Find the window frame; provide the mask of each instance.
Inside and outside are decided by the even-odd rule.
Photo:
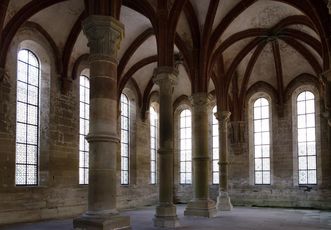
[[[272,186],[273,184],[273,141],[272,143],[273,137],[273,106],[272,101],[273,101],[270,95],[266,92],[262,91],[258,91],[250,96],[247,105],[248,103],[248,116],[249,150],[249,184],[253,186]],[[268,101],[269,107],[269,146],[270,168],[270,183],[266,184],[256,184],[255,181],[255,158],[254,125],[254,105],[255,101],[260,98],[264,98]]]
[[[28,187],[26,186],[36,187],[40,185],[40,121],[40,115],[41,75],[41,66],[39,58],[35,52],[30,49],[26,48],[22,48],[18,50],[16,58],[17,67],[16,71],[17,75],[16,82],[16,120],[15,155],[15,186],[20,187]],[[36,143],[33,144],[28,142],[28,126],[32,126],[36,127]],[[18,145],[25,145],[25,153],[26,163],[18,163]],[[34,85],[29,82],[30,74],[30,67],[36,68],[38,72],[37,77],[38,78],[37,85]],[[18,171],[18,165],[23,165],[25,169],[25,183],[18,183],[18,179],[17,175]],[[35,157],[35,163],[28,164],[27,160],[28,158],[28,146],[34,146],[36,150],[34,153]],[[23,142],[18,141],[18,124],[23,124],[26,131],[25,136],[25,141]],[[26,102],[19,100],[18,86],[20,82],[26,86],[26,94],[24,99]],[[36,104],[30,103],[29,100],[29,88],[31,87],[37,88]],[[36,107],[36,124],[29,123],[29,117],[28,110],[32,107]],[[19,64],[20,62],[24,64],[26,68],[26,74],[27,80],[25,81],[19,79],[19,71],[20,73]],[[26,122],[19,121],[19,109],[18,111],[19,104],[25,105],[26,109],[26,115],[24,118]],[[28,183],[28,166],[34,166],[35,183]],[[27,60],[20,60],[19,56],[20,52],[24,52],[27,51]],[[35,58],[37,62],[37,66],[32,65],[29,60],[30,55]]]
[[[178,116],[179,118],[179,124],[178,128],[179,134],[178,136],[179,144],[179,184],[184,185],[191,185],[193,181],[193,170],[192,151],[192,112],[190,109],[186,108],[180,111]],[[182,127],[181,125],[182,115],[184,111],[188,111],[190,114],[190,120],[191,120],[189,128],[188,126],[186,126]],[[181,136],[181,130],[183,129],[189,129],[191,133],[191,138],[186,138],[182,139]],[[181,148],[182,140],[190,140],[191,144],[191,145],[190,149],[184,149],[184,150]],[[184,151],[190,151],[191,153],[191,160],[182,160],[182,152]],[[186,165],[187,163],[191,163],[191,170],[189,171],[186,170]],[[186,174],[190,174],[191,176],[191,181],[188,182],[187,180],[187,176]],[[184,174],[185,174],[185,180],[183,182],[181,179],[181,175]],[[185,170],[182,170],[182,162],[184,162],[185,166]],[[185,116],[184,118],[188,117],[189,116]]]
[[[121,147],[120,156],[121,156],[120,179],[121,185],[126,186],[130,184],[130,102],[129,98],[126,94],[122,93],[120,97],[120,105],[121,110],[120,119],[120,132],[121,138],[120,143]],[[123,106],[124,102],[122,101],[122,97],[126,99],[127,103],[125,103],[127,106],[127,116],[123,115]],[[127,145],[127,156],[124,156],[123,152],[122,151],[122,145]],[[121,119],[126,119],[127,121],[127,129],[124,129],[122,123],[123,125],[123,120]],[[123,142],[123,132],[127,133],[127,142]],[[123,164],[124,166],[123,159],[127,159],[127,169],[124,169]],[[124,173],[127,172],[127,183],[125,183],[125,177]]]
[[[155,108],[151,104],[149,111],[151,112],[149,113],[150,117],[150,163],[151,163],[150,168],[150,184],[155,185],[156,185],[158,181],[157,175],[158,166],[158,162],[157,157],[158,159],[158,154],[159,128],[159,114]],[[157,117],[152,122],[153,117],[152,115],[154,112],[155,115],[153,116]],[[154,129],[155,136],[152,136],[152,129]],[[154,139],[154,145],[152,145],[152,139]],[[154,169],[153,167],[152,162],[154,162]],[[153,180],[153,176],[151,175],[154,175],[154,182]],[[154,153],[154,157],[153,156]]]
[[[321,140],[320,127],[320,117],[319,92],[315,86],[309,85],[302,85],[293,91],[292,96],[292,113],[293,129],[292,133],[293,137],[293,185],[300,187],[313,187],[318,186],[321,182],[321,141],[317,140]],[[316,184],[299,184],[299,168],[298,139],[298,126],[297,99],[300,94],[305,91],[309,91],[314,95],[315,117],[315,139],[316,173]]]
[[[87,162],[87,167],[86,164],[86,154],[89,158],[89,143],[85,143],[86,142],[87,142],[85,139],[88,132],[86,132],[86,126],[85,122],[87,121],[89,125],[89,112],[90,102],[89,97],[90,91],[90,80],[88,76],[83,74],[82,73],[79,77],[79,129],[79,184],[82,185],[88,185],[89,183],[89,162]],[[84,110],[85,112],[87,108],[88,110],[88,118],[86,118],[86,113],[84,113],[84,117],[81,117],[81,104],[84,104]],[[81,102],[81,97],[82,89],[86,91],[84,93],[86,98],[86,92],[88,96],[88,103],[85,97],[83,102],[82,100]],[[86,85],[81,85],[81,81],[83,78],[88,80],[89,84],[88,83],[89,86],[87,88]],[[81,136],[83,136],[84,142],[84,146],[84,150],[81,150]],[[81,125],[82,119],[84,122],[84,133],[81,133]],[[84,160],[83,166],[81,166],[81,152],[84,156]],[[81,183],[81,169],[83,169],[83,178],[84,183]],[[87,151],[86,149],[87,146]]]

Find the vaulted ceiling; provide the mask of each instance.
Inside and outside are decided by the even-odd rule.
[[[257,83],[264,82],[276,91],[279,103],[283,102],[286,89],[299,75],[317,79],[318,75],[330,67],[329,54],[330,19],[325,1],[319,0],[206,0],[168,1],[168,8],[179,14],[174,42],[175,64],[180,72],[178,85],[175,87],[174,100],[183,95],[190,96],[193,92],[206,91],[210,92],[215,91],[218,98],[224,98],[225,104],[228,100],[235,103],[238,108],[244,106],[246,92]],[[82,31],[81,22],[87,15],[83,0],[2,0],[0,11],[0,25],[2,29],[0,48],[0,67],[4,67],[9,46],[18,29],[23,26],[33,26],[42,32],[52,45],[57,62],[58,73],[64,78],[74,79],[76,74],[74,70],[77,63],[87,57],[89,51],[86,38]],[[146,101],[150,93],[157,90],[152,81],[153,70],[157,67],[161,50],[158,51],[157,37],[158,0],[123,0],[119,18],[125,27],[125,36],[118,54],[119,63],[118,70],[119,88],[123,89],[129,80],[133,82],[142,101]]]

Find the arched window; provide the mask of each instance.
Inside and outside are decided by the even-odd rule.
[[[17,86],[16,119],[16,175],[15,180],[17,186],[38,185],[38,175],[39,169],[38,165],[39,159],[39,115],[40,111],[39,107],[40,77],[40,65],[37,56],[29,50],[23,49],[18,52],[17,69]]]
[[[299,183],[300,184],[316,184],[317,182],[316,152],[315,127],[315,98],[314,94],[309,91],[304,91],[298,95],[297,100],[297,128],[298,156]]]
[[[129,120],[130,112],[129,105],[129,101],[126,95],[122,94],[121,95],[121,184],[124,185],[128,185],[129,183],[129,128],[130,124]]]
[[[157,182],[157,157],[158,137],[158,115],[154,108],[151,105],[150,110],[150,139],[151,143],[150,147],[151,151],[151,163],[150,174],[151,172],[150,183],[152,184],[156,184]]]
[[[79,123],[80,121],[79,140],[79,184],[88,184],[88,180],[89,160],[89,145],[85,138],[89,131],[89,107],[90,89],[90,85],[89,78],[83,75],[81,76],[80,77],[80,118]]]
[[[191,111],[187,109],[184,109],[180,114],[180,183],[183,184],[191,184],[192,182],[192,142],[191,138],[192,134],[191,127]]]
[[[218,121],[215,116],[214,114],[217,112],[217,107],[215,106],[212,111],[213,115],[212,116],[212,178],[213,184],[219,184],[219,141],[219,132]]]
[[[255,184],[270,184],[271,177],[270,174],[270,126],[269,128],[270,120],[270,113],[269,115],[270,108],[268,100],[265,98],[258,98],[254,103],[253,115],[254,145],[254,172]]]

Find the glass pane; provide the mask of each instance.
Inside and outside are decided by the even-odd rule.
[[[265,106],[261,108],[262,118],[269,118],[269,107],[267,106]]]
[[[314,100],[310,100],[306,102],[306,113],[315,113],[315,105]]]
[[[307,127],[315,127],[315,114],[308,114],[307,117]]]
[[[315,128],[308,128],[307,131],[307,141],[315,141]]]
[[[29,64],[31,65],[39,68],[39,63],[36,56],[31,52],[27,52],[29,53],[29,57],[28,61],[29,59]]]
[[[308,142],[307,145],[307,154],[310,155],[316,155],[316,147],[315,142]]]
[[[308,180],[307,175],[307,171],[299,171],[299,184],[306,184],[307,182],[307,178]]]
[[[269,171],[270,169],[270,159],[268,158],[264,158],[263,161],[263,170],[265,170]]]
[[[314,94],[308,91],[304,92],[306,93],[305,97],[306,95],[306,100],[309,100],[314,99]]]
[[[269,132],[263,132],[262,135],[262,144],[266,145],[270,144],[270,141]]]
[[[25,143],[26,143],[26,126],[25,124],[17,123],[16,128],[16,142]]]
[[[314,156],[309,156],[308,159],[308,169],[316,169],[316,157]]]
[[[263,172],[263,184],[270,184],[270,172]]]
[[[261,120],[262,122],[262,126],[261,131],[269,131],[269,119],[265,119]]]
[[[262,156],[262,146],[255,146],[255,158],[261,158]]]
[[[35,125],[37,126],[39,122],[38,121],[38,107],[34,106],[28,106],[28,123],[31,124]]]
[[[255,159],[255,170],[262,170],[262,159]]]
[[[16,144],[16,163],[18,163],[25,164],[26,162],[26,145],[20,144]]]
[[[299,115],[298,118],[298,128],[305,128],[306,126],[306,116],[304,115]]]
[[[28,50],[20,50],[18,53],[18,60],[23,61],[27,63],[28,63]]]
[[[260,107],[256,107],[255,109],[254,107],[254,119],[261,119],[261,108]]]
[[[260,120],[255,120],[254,123],[254,132],[261,132],[262,130],[262,121]]]
[[[29,70],[28,83],[30,84],[38,87],[39,85],[39,69],[33,66],[29,66]]]
[[[27,101],[27,85],[25,83],[17,82],[17,101],[18,101],[26,103]]]
[[[264,145],[263,147],[262,145],[263,157],[265,157],[269,158],[270,156],[270,149],[269,145]]]
[[[27,105],[23,103],[19,102],[17,102],[17,122],[18,122],[26,123],[27,121],[26,122],[27,109]]]
[[[26,176],[25,178],[26,173],[26,169],[25,165],[16,165],[16,184],[18,185],[22,185],[26,184]]]
[[[37,148],[36,146],[28,145],[27,148],[27,163],[30,164],[35,164],[35,166],[38,162],[37,161]]]
[[[262,144],[261,133],[255,133],[254,138],[254,144],[257,145],[261,145]]]
[[[306,140],[306,129],[298,129],[298,142],[306,142],[307,138]]]
[[[305,157],[299,157],[299,170],[306,170],[307,168],[307,158]]]
[[[255,172],[255,184],[262,184],[262,172]]]
[[[29,103],[33,105],[38,105],[38,88],[33,86],[28,86],[28,103]]]
[[[297,113],[300,114],[305,114],[305,101],[301,101],[297,103]]]
[[[38,133],[37,128],[36,126],[28,125],[27,126],[27,143],[37,145],[38,143]]]
[[[28,65],[22,62],[18,62],[17,65],[18,63],[17,70],[18,70],[17,73],[17,79],[20,81],[27,82],[27,71]]]
[[[305,142],[303,143],[299,143],[298,146],[298,155],[301,156],[305,156],[306,154],[306,143]]]
[[[308,173],[308,184],[316,184],[317,182],[316,170],[309,170]]]

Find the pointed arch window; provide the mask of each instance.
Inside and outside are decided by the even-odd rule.
[[[79,142],[79,184],[88,184],[89,179],[88,175],[89,167],[89,145],[85,138],[89,131],[89,109],[90,87],[90,83],[89,78],[83,75],[81,76],[80,77],[80,119]]]
[[[39,159],[39,118],[40,110],[39,105],[40,93],[40,65],[37,57],[31,50],[23,49],[18,52],[17,67],[17,89],[16,112],[16,171],[15,182],[17,186],[34,186],[38,185]]]
[[[316,144],[315,121],[315,97],[313,93],[309,91],[304,91],[298,95],[297,100],[297,131],[298,153],[298,159],[299,181],[299,185],[306,184],[316,184],[317,182]]]
[[[258,98],[254,103],[253,108],[254,144],[254,172],[255,184],[259,185],[260,184],[270,184],[271,179],[270,166],[270,125],[270,110],[269,101],[265,98]]]
[[[219,163],[219,132],[218,121],[215,116],[214,114],[217,112],[217,108],[215,105],[212,111],[213,115],[212,116],[212,178],[213,184],[219,184],[219,168],[220,170]]]
[[[192,137],[191,124],[192,126],[191,119],[192,121],[191,115],[191,111],[187,109],[184,109],[180,114],[180,183],[183,184],[191,184],[192,182]]]
[[[128,98],[125,94],[121,94],[121,184],[124,185],[128,185],[129,183],[129,136],[130,116],[129,100]]]
[[[157,158],[158,138],[158,115],[154,108],[151,105],[150,110],[150,138],[151,144],[150,148],[151,152],[151,157],[150,161],[151,163],[150,174],[151,172],[150,179],[150,183],[152,184],[156,184],[157,182]]]

